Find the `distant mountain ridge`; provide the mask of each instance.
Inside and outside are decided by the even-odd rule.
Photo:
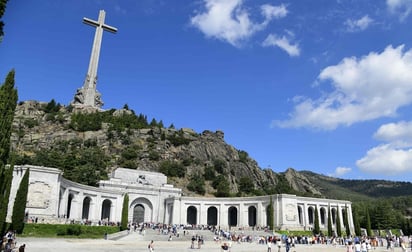
[[[100,179],[104,178],[106,173],[117,167],[147,170],[166,173],[169,178],[168,182],[183,189],[184,195],[203,195],[207,197],[219,196],[219,192],[230,192],[230,196],[239,196],[284,193],[290,193],[305,196],[342,199],[356,201],[369,200],[374,198],[408,196],[412,195],[412,182],[396,182],[380,180],[348,180],[329,177],[309,171],[297,171],[290,167],[284,172],[277,173],[272,170],[258,167],[257,162],[243,150],[239,150],[224,141],[224,132],[204,130],[201,134],[189,129],[176,129],[171,126],[165,128],[160,121],[144,122],[148,119],[127,108],[102,112],[90,111],[83,116],[72,108],[52,102],[25,101],[18,104],[13,124],[12,149],[17,153],[16,162],[20,164],[30,164],[56,167],[64,170],[64,176],[78,182],[93,185]]]

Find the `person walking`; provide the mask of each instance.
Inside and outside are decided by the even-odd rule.
[[[148,246],[148,248],[149,252],[153,252],[154,250],[154,242],[152,239]]]

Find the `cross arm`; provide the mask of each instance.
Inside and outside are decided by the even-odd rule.
[[[91,19],[84,17],[83,19],[83,23],[87,24],[91,26],[96,27],[100,26],[100,23]],[[112,33],[116,33],[117,32],[117,28],[104,24],[103,23],[101,27],[103,28],[103,29]]]

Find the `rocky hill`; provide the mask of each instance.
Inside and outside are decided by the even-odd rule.
[[[290,168],[281,173],[276,173],[269,169],[261,169],[246,151],[237,149],[225,142],[223,131],[212,132],[207,130],[197,133],[190,129],[175,129],[172,125],[166,128],[161,121],[153,120],[149,123],[144,115],[138,115],[126,107],[119,110],[100,111],[90,110],[86,111],[58,104],[53,100],[49,103],[33,101],[20,102],[17,107],[13,126],[12,147],[16,154],[16,163],[50,166],[62,169],[66,178],[86,184],[96,185],[99,179],[105,178],[108,172],[117,167],[164,172],[169,178],[169,183],[182,188],[185,195],[223,196],[246,195],[257,195],[277,193],[290,193],[318,197],[326,197],[347,199],[347,193],[365,197],[361,189],[357,191],[350,189],[351,185],[326,177],[308,172],[298,172]],[[410,193],[412,189],[412,183],[406,183],[402,188]],[[346,193],[334,195],[330,193],[332,186],[336,192],[342,191]],[[393,191],[393,196],[403,195]]]

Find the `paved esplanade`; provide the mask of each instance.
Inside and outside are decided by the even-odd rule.
[[[118,240],[90,239],[64,239],[42,238],[17,238],[18,245],[25,243],[27,252],[75,252],[83,251],[92,252],[96,251],[105,252],[111,252],[115,251],[128,252],[132,252],[148,251],[148,247],[149,240],[154,239],[155,251],[168,252],[193,251],[216,252],[221,252],[220,244],[207,239],[199,250],[195,244],[195,249],[190,249],[190,237],[184,237],[178,238],[174,237],[172,241],[167,241],[167,235],[155,234],[149,234],[144,237],[137,232],[131,232],[130,234]],[[342,246],[322,245],[298,245],[294,248],[290,248],[290,252],[329,252],[333,251],[342,252],[346,252],[346,248]],[[255,242],[238,244],[234,242],[232,245],[231,252],[267,252],[267,246]],[[385,247],[380,247],[373,251],[387,251]],[[276,246],[272,246],[272,252],[277,252],[278,250]],[[287,251],[283,245],[280,252]],[[395,251],[400,251],[400,248],[396,248]]]
[[[78,91],[78,95],[82,95],[82,98],[75,99],[74,104],[81,104],[85,106],[94,107],[101,107],[103,104],[98,93],[96,89],[97,79],[97,72],[100,52],[102,40],[103,30],[105,30],[113,33],[117,33],[117,28],[112,27],[104,23],[105,21],[105,11],[101,9],[99,13],[98,22],[87,18],[83,18],[83,23],[96,27],[95,35],[91,54],[88,71],[84,83],[82,90]]]

